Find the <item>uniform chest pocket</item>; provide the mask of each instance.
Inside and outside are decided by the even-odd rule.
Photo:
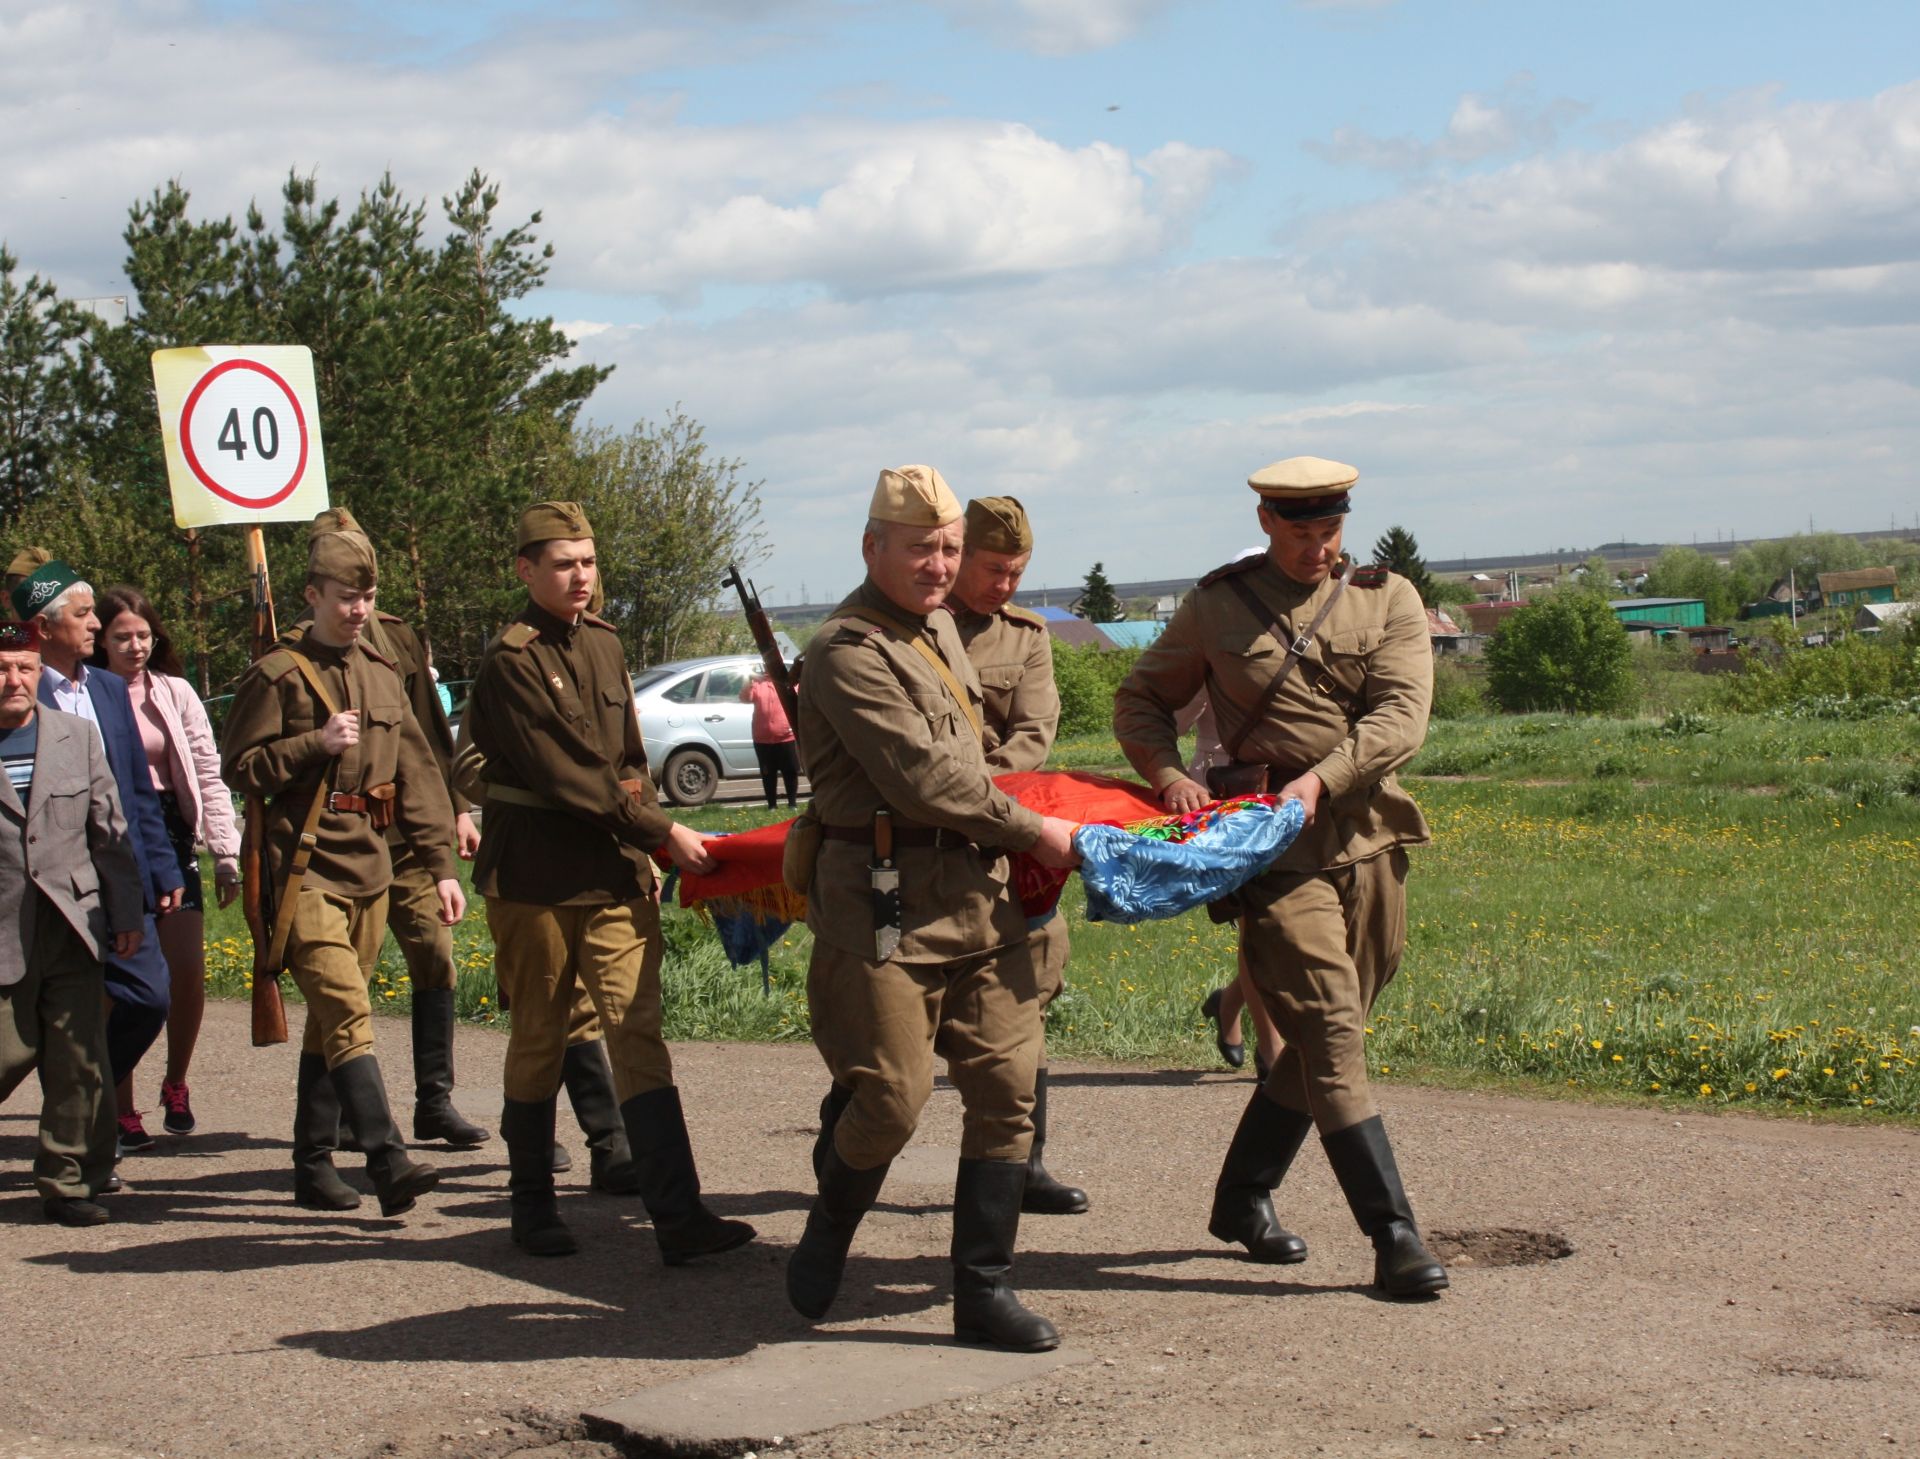
[[[1370,654],[1378,647],[1382,636],[1381,630],[1375,626],[1337,631],[1327,636],[1326,651],[1330,657],[1358,658]]]
[[[913,706],[926,718],[932,736],[936,741],[949,734],[956,711],[952,700],[947,694],[933,691],[908,691]]]
[[[1283,651],[1280,642],[1273,632],[1265,631],[1235,630],[1220,634],[1219,643],[1222,652],[1238,658],[1251,659],[1269,655],[1278,655]]]
[[[990,693],[1003,693],[1012,691],[1021,681],[1021,665],[989,665],[978,669],[978,675],[983,691]]]
[[[47,795],[48,814],[52,824],[64,830],[75,830],[84,827],[91,793],[87,790],[77,789],[72,791],[55,791]]]

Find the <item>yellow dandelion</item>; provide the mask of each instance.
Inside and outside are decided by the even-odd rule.
[[[1713,1087],[1707,1083],[1702,1083],[1699,1087],[1699,1095],[1706,1096],[1713,1094]]]

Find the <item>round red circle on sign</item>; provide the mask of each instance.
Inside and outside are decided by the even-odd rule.
[[[217,364],[200,378],[186,397],[179,420],[179,436],[183,457],[196,478],[210,491],[227,502],[249,509],[267,509],[286,499],[302,481],[309,451],[309,432],[300,403],[289,385],[278,373],[258,362],[246,359],[233,359]],[[210,386],[219,378],[231,372],[245,370],[262,376],[284,395],[298,431],[298,452],[291,472],[285,483],[265,495],[242,495],[221,484],[202,461],[194,448],[192,425],[195,410]]]

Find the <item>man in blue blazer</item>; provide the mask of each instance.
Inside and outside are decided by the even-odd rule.
[[[106,960],[106,989],[110,1002],[107,1035],[109,1059],[114,1083],[122,1088],[165,1025],[169,1002],[169,978],[154,920],[173,911],[180,903],[184,881],[170,839],[124,681],[112,672],[86,664],[99,629],[92,586],[57,558],[44,563],[12,588],[12,603],[21,621],[39,619],[43,668],[38,691],[39,702],[95,724],[127,818],[145,900],[141,940],[130,957],[111,956]],[[130,1101],[118,1111],[121,1151],[150,1148],[152,1143]]]

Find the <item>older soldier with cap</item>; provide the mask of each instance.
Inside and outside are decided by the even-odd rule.
[[[1421,1241],[1368,1080],[1364,1044],[1366,1014],[1397,969],[1405,941],[1406,846],[1428,840],[1425,819],[1394,777],[1424,740],[1431,694],[1432,658],[1424,609],[1412,584],[1380,567],[1360,569],[1340,550],[1356,469],[1302,456],[1276,463],[1250,477],[1269,551],[1222,567],[1202,579],[1117,693],[1114,727],[1125,753],[1172,811],[1190,811],[1214,796],[1187,776],[1174,733],[1174,715],[1204,687],[1215,709],[1236,788],[1270,788],[1302,802],[1308,824],[1293,846],[1238,894],[1248,967],[1287,1047],[1242,1116],[1217,1181],[1209,1232],[1222,1241],[1243,1243],[1254,1260],[1288,1264],[1306,1259],[1306,1243],[1277,1225],[1271,1198],[1310,1130],[1315,1129],[1360,1228],[1375,1246],[1375,1285],[1395,1298],[1428,1295],[1448,1286],[1446,1274]]]
[[[1041,1049],[1040,990],[1007,853],[1027,850],[1054,867],[1073,865],[1072,824],[1022,808],[994,786],[983,745],[979,682],[950,616],[937,612],[954,581],[964,541],[961,507],[937,471],[925,465],[881,472],[861,545],[868,578],[826,621],[810,643],[799,727],[821,836],[807,885],[813,945],[807,996],[815,1042],[846,1101],[819,1161],[819,1191],[787,1270],[789,1299],[808,1318],[823,1317],[837,1293],[853,1237],[931,1094],[935,1052],[942,1054],[965,1108],[950,1250],[955,1274],[954,1329],[959,1339],[1036,1352],[1058,1345],[1055,1327],[1023,1306],[1008,1281],[1028,1169],[1034,1076]]]
[[[544,501],[523,512],[517,528],[515,570],[529,594],[530,604],[485,650],[463,727],[484,762],[485,814],[474,880],[485,897],[501,989],[511,1002],[513,1018],[505,1065],[502,1131],[509,1154],[512,1239],[532,1255],[565,1255],[577,1247],[558,1212],[552,1169],[556,1097],[565,1068],[577,981],[584,983],[599,1014],[639,1188],[667,1265],[735,1248],[754,1236],[751,1225],[715,1216],[704,1204],[684,1112],[661,1028],[661,928],[652,851],[663,848],[682,869],[711,870],[702,835],[672,820],[660,807],[648,770],[620,642],[614,627],[588,612],[598,572],[592,528],[577,503]]]
[[[294,1152],[296,1201],[320,1209],[351,1209],[360,1200],[331,1164],[342,1115],[366,1158],[384,1216],[403,1213],[438,1182],[438,1172],[410,1159],[392,1116],[373,1044],[368,985],[383,937],[393,862],[384,831],[395,824],[434,880],[440,920],[450,926],[464,914],[465,900],[453,866],[454,817],[442,776],[392,663],[370,648],[362,636],[374,610],[377,565],[365,535],[346,529],[311,537],[305,597],[314,617],[296,643],[282,642],[243,675],[226,721],[222,774],[233,790],[267,800],[267,869],[276,886],[274,939],[308,1007],[298,1072]]]
[[[443,921],[434,877],[395,826],[386,831],[394,869],[387,902],[387,922],[408,969],[415,1092],[412,1131],[415,1141],[443,1141],[457,1148],[471,1148],[491,1138],[488,1130],[465,1119],[452,1104],[455,974],[451,930]],[[369,649],[393,665],[455,809],[455,842],[461,856],[470,859],[480,839],[473,820],[452,782],[453,735],[429,669],[426,649],[417,632],[400,617],[376,608],[367,620],[361,636]],[[348,508],[331,508],[315,516],[309,541],[341,531],[365,534]],[[297,646],[309,626],[305,617],[282,640]]]
[[[1041,617],[1011,602],[1032,556],[1034,538],[1025,508],[1013,497],[985,497],[967,503],[965,549],[947,604],[982,687],[985,760],[994,774],[1043,769],[1059,729],[1060,701],[1054,677],[1051,638]],[[1048,1133],[1048,1066],[1043,1044],[1035,1079],[1032,1144],[1022,1210],[1034,1214],[1079,1214],[1091,1208],[1086,1192],[1057,1180],[1044,1166],[1043,1153]],[[1065,918],[1055,912],[1032,931],[1030,939],[1043,1013],[1063,989],[1070,944]]]

